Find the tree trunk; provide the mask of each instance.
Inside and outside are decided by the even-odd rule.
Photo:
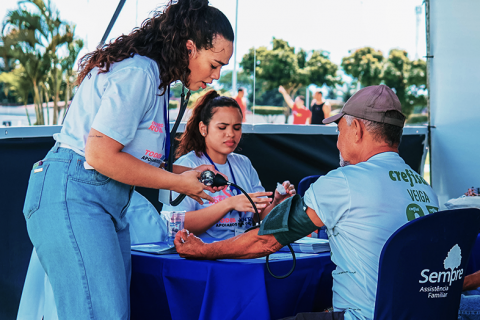
[[[46,124],[45,117],[45,110],[43,104],[43,91],[41,86],[39,84],[39,92],[40,102],[39,100],[40,109],[42,120],[42,125],[44,125]]]
[[[36,114],[36,120],[35,125],[42,125],[44,124],[43,119],[43,112],[42,107],[40,103],[40,98],[39,89],[36,80],[33,80],[34,94],[34,102]]]
[[[53,80],[54,94],[53,119],[53,123],[54,125],[58,124],[58,116],[59,112],[58,108],[59,92],[59,85],[57,84],[61,83],[58,80],[57,74],[58,68],[57,70],[56,63],[58,61],[55,61],[55,65],[53,69]]]
[[[63,125],[63,120],[65,117],[68,111],[69,106],[70,92],[70,83],[67,75],[66,85],[65,96],[64,102],[65,102],[64,106],[64,110],[62,118],[62,123]]]
[[[28,122],[29,126],[31,126],[31,122],[27,107],[27,99],[24,100],[24,105],[25,109]]]
[[[44,90],[46,106],[47,116],[45,124],[48,125],[50,124],[49,109],[49,100],[48,91],[46,87],[44,86],[43,90]]]

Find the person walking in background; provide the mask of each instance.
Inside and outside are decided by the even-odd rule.
[[[239,88],[238,91],[237,95],[235,98],[236,101],[240,107],[243,115],[243,119],[242,122],[245,123],[246,121],[247,102],[245,97],[244,96],[245,92],[244,88]]]
[[[293,124],[310,124],[311,112],[304,104],[304,96],[297,96],[294,101],[288,94],[283,86],[279,86],[279,91],[283,96],[284,99],[288,106],[292,109],[293,117]]]
[[[311,104],[311,112],[312,112],[310,124],[323,125],[322,121],[327,118],[330,117],[331,107],[330,105],[323,101],[323,95],[321,91],[317,90],[314,95],[314,99]]]

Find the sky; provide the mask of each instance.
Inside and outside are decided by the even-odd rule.
[[[306,50],[327,50],[333,63],[340,64],[342,57],[348,56],[350,50],[366,46],[370,46],[383,52],[385,57],[392,48],[405,49],[409,54],[410,59],[414,59],[417,53],[420,58],[426,55],[425,26],[425,10],[422,0],[269,0],[239,0],[238,9],[237,48],[237,66],[250,47],[270,46],[273,37],[285,40],[292,46]],[[61,18],[76,25],[76,34],[87,42],[81,55],[93,50],[101,39],[118,4],[117,0],[51,0],[60,12]],[[109,36],[109,40],[128,33],[150,15],[152,11],[165,4],[166,0],[127,0],[119,17]],[[210,0],[210,4],[224,12],[234,27],[236,0]],[[3,19],[8,11],[17,8],[17,0],[1,0],[0,15]],[[419,5],[422,9],[418,31],[418,52],[416,44],[416,18],[415,9]],[[223,70],[233,70],[233,56],[229,64]]]

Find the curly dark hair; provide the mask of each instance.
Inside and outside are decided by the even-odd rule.
[[[76,84],[80,84],[93,68],[98,67],[101,73],[108,72],[111,64],[132,57],[136,54],[148,57],[157,62],[160,73],[161,84],[159,88],[164,95],[168,87],[173,81],[181,80],[187,87],[190,71],[188,67],[189,57],[186,44],[191,39],[199,50],[203,49],[207,50],[213,48],[212,41],[219,34],[229,41],[234,41],[234,35],[232,27],[226,16],[218,9],[208,5],[208,0],[170,0],[163,11],[155,11],[153,17],[145,20],[139,28],[135,28],[130,34],[120,36],[113,41],[82,57],[79,62],[79,73]]]
[[[210,90],[196,102],[196,104],[193,109],[192,115],[188,121],[184,131],[181,137],[176,139],[179,143],[176,153],[177,158],[193,150],[198,157],[201,157],[206,150],[205,138],[201,134],[199,130],[199,125],[202,121],[207,127],[216,111],[215,108],[226,107],[233,107],[238,109],[242,118],[243,118],[242,110],[235,99],[229,97],[221,96],[214,90]]]

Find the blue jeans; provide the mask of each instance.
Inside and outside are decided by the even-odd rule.
[[[105,176],[94,170],[84,169],[85,158],[68,149],[59,148],[56,144],[43,160],[35,165],[31,172],[24,208],[24,213],[27,223],[28,234],[36,250],[40,261],[50,280],[52,286],[59,319],[129,319],[129,293],[131,270],[131,260],[129,228],[124,216],[134,187],[120,183]]]

